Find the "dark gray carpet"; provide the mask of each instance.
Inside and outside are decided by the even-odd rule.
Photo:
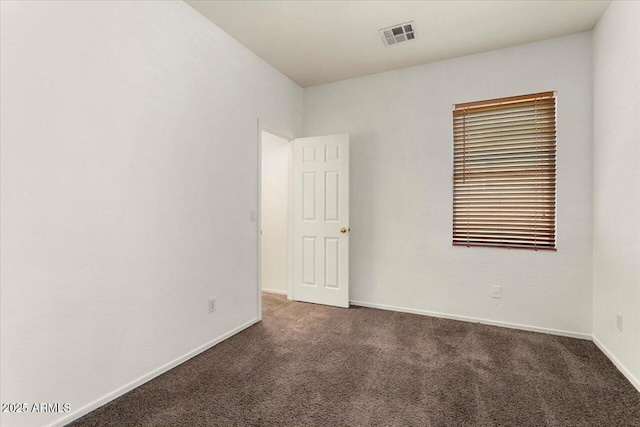
[[[640,426],[640,395],[593,343],[587,341],[436,318],[356,307],[343,309],[287,301],[284,297],[265,294],[263,321],[77,421],[74,426],[227,426],[231,425],[278,426],[312,425],[325,426],[353,425],[468,426]]]

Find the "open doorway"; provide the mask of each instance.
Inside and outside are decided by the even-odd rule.
[[[259,168],[258,287],[258,319],[262,320],[263,292],[285,295],[291,300],[349,308],[349,134],[338,134],[294,139],[285,133],[272,131],[267,128],[259,127]],[[270,296],[271,302],[276,296]]]
[[[288,295],[289,279],[289,251],[290,227],[289,221],[290,213],[291,157],[290,137],[262,128],[260,138],[260,225],[261,229],[260,248],[260,291],[273,294]]]

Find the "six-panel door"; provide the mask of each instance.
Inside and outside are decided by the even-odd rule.
[[[345,307],[349,306],[348,271],[349,233],[349,138],[347,134],[294,139],[294,181],[293,208],[294,228],[293,251],[293,300]]]

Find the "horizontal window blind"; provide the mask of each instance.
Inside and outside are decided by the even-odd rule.
[[[536,94],[454,105],[453,117],[454,150],[453,159],[453,244],[465,246],[483,246],[555,250],[556,235],[556,101],[554,91]]]

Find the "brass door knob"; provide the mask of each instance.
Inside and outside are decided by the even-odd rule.
[[[345,227],[341,227],[340,230],[340,232],[344,234],[345,233],[347,232],[347,228]]]

